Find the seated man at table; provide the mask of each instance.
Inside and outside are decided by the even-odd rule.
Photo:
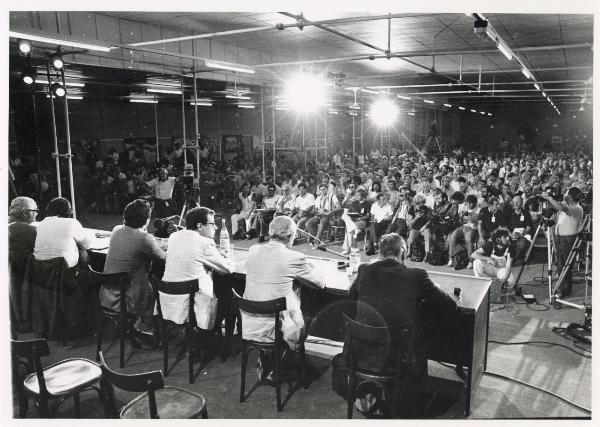
[[[300,306],[300,289],[293,289],[294,280],[299,279],[320,288],[324,288],[325,284],[319,274],[307,261],[305,256],[301,253],[290,249],[296,236],[297,225],[290,217],[280,216],[274,218],[269,227],[270,241],[264,245],[257,245],[250,247],[246,265],[247,269],[245,290],[243,298],[252,301],[268,301],[282,297],[286,298],[286,310],[281,314],[283,337],[290,349],[295,349],[297,344],[306,338],[305,323]],[[274,319],[248,313],[242,313],[242,334],[244,339],[271,343],[274,339]],[[270,371],[267,360],[261,359],[262,371],[266,376]]]
[[[103,273],[111,273],[133,272],[130,286],[127,290],[125,296],[121,296],[119,289],[102,286],[100,292],[100,305],[118,312],[121,297],[126,299],[128,312],[138,317],[134,325],[134,329],[142,334],[154,335],[153,312],[155,303],[152,287],[147,277],[149,261],[165,260],[166,255],[157,244],[155,238],[145,231],[150,219],[150,204],[144,200],[138,199],[128,203],[123,212],[123,224],[114,227],[110,237],[109,246]],[[147,336],[139,335],[145,341],[150,341]]]
[[[350,297],[357,300],[357,312],[355,320],[366,325],[378,327],[409,326],[415,333],[415,347],[417,359],[416,376],[420,377],[426,373],[425,343],[444,336],[446,330],[456,323],[457,305],[454,299],[433,283],[424,269],[408,268],[404,263],[407,250],[405,240],[395,232],[381,236],[379,261],[371,264],[363,264],[359,267],[357,276],[350,289]],[[372,349],[366,346],[353,351],[365,366],[371,366],[374,371],[381,371],[394,365],[393,354],[389,354],[386,359],[382,353],[373,350],[387,351],[383,349]],[[462,365],[458,364],[457,371],[462,376]],[[427,311],[427,316],[420,315],[423,310]]]

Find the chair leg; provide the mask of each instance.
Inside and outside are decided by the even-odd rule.
[[[101,315],[98,316],[97,331],[96,352],[96,361],[99,361],[99,353],[101,350],[102,343],[104,330],[104,323],[103,319]]]
[[[169,342],[167,332],[166,322],[163,320],[160,322],[162,323],[161,327],[162,333],[163,339],[162,337],[163,343],[163,368],[164,372],[163,373],[165,377],[168,376],[168,362]]]
[[[125,354],[125,342],[126,328],[127,330],[126,323],[126,316],[122,313],[120,317],[118,326],[119,330],[119,341],[120,339],[119,348],[119,360],[120,368],[124,368],[125,363],[124,361],[125,357],[124,352]]]
[[[281,387],[280,364],[280,354],[276,350],[274,360],[275,358],[274,365],[274,376],[276,392],[277,409],[278,413],[282,411],[281,394]]]
[[[75,418],[80,418],[81,414],[80,413],[80,401],[79,394],[77,393],[73,395],[74,408]]]
[[[201,418],[204,419],[208,419],[208,413],[206,408],[205,408],[201,415]]]
[[[194,376],[193,367],[194,351],[193,334],[192,325],[188,322],[185,327],[185,335],[186,343],[188,354],[188,375],[189,383],[193,385]]]
[[[39,417],[42,418],[49,418],[49,416],[48,401],[45,399],[40,399],[38,402],[38,409]]]
[[[353,407],[355,398],[354,393],[355,395],[355,380],[354,376],[349,374],[348,379],[348,385],[347,400],[348,404],[347,405],[347,419],[352,419],[353,417]]]
[[[309,385],[308,380],[306,374],[306,357],[304,344],[303,344],[300,349],[301,367],[301,379],[304,389],[307,389]]]
[[[242,348],[241,357],[241,375],[240,398],[240,402],[244,403],[245,397],[245,389],[246,371],[248,359],[248,355],[245,348]]]
[[[28,400],[27,396],[24,395],[24,393],[20,393],[19,400],[19,418],[25,418],[28,408]]]

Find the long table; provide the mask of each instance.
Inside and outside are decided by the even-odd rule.
[[[428,343],[426,353],[428,359],[451,364],[464,363],[467,370],[467,379],[465,417],[470,413],[471,404],[487,364],[487,349],[489,322],[489,293],[491,280],[462,275],[429,271],[429,276],[434,283],[455,299],[459,310],[458,326],[455,331],[446,338],[449,342],[458,343],[450,349],[441,343]],[[323,290],[304,286],[302,292],[302,310],[311,317],[320,319],[310,331],[311,335],[339,342],[343,340],[342,312],[351,315],[356,306],[349,296],[349,289],[356,276],[343,269],[337,269],[337,260],[326,258],[307,256],[308,261],[319,271],[327,286]],[[244,290],[248,250],[236,247],[233,251],[232,256],[235,262],[235,272],[230,275],[213,275],[216,296],[231,296],[232,288],[242,296]],[[96,263],[102,262],[107,253],[109,232],[91,229],[85,229],[92,243],[91,253],[96,256]],[[462,291],[460,297],[454,296],[454,290],[457,286]]]

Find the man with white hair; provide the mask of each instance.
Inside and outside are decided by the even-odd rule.
[[[246,266],[247,270],[245,290],[243,298],[252,301],[266,301],[286,297],[286,310],[281,314],[283,337],[291,349],[295,349],[297,344],[305,339],[305,323],[300,306],[300,288],[293,289],[294,279],[302,279],[302,283],[310,283],[319,288],[324,288],[325,284],[318,272],[307,261],[305,256],[301,253],[290,249],[296,236],[297,226],[290,217],[278,216],[273,219],[269,226],[270,241],[266,244],[250,246]],[[274,342],[274,318],[242,312],[242,335],[244,339],[265,342]],[[264,365],[266,361],[261,359],[265,375],[268,370]]]

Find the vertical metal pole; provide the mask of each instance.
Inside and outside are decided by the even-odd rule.
[[[302,113],[302,148],[304,155],[304,170],[306,173],[307,169],[307,155],[305,141],[305,113]]]
[[[33,83],[31,86],[31,90],[33,109],[33,125],[34,141],[36,149],[37,173],[38,197],[40,202],[42,200],[41,179],[41,152],[38,135],[37,126],[37,113],[36,108],[35,89],[34,91],[35,86]]]
[[[218,134],[219,154],[219,161],[222,162],[222,147],[221,126],[221,107],[220,102],[217,106],[217,112],[218,130]]]
[[[265,126],[264,119],[265,121],[264,114],[264,85],[261,85],[261,141],[262,163],[262,178],[264,182],[266,180],[265,159]]]
[[[273,181],[275,184],[276,178],[276,120],[275,105],[276,101],[275,88],[275,84],[272,87],[272,133],[273,155]]]
[[[184,148],[183,152],[184,156],[184,165],[187,164],[187,150],[186,145],[187,147],[186,131],[185,108],[185,101],[184,84],[183,75],[181,78],[181,100],[182,122],[182,136],[184,144]]]
[[[363,155],[365,154],[364,149],[364,111],[363,96],[361,91],[361,101],[360,118],[360,126],[361,152]]]
[[[154,103],[154,117],[155,133],[156,153],[156,158],[157,166],[160,162],[159,139],[158,128],[158,122],[157,103]]]
[[[66,134],[67,152],[67,160],[68,164],[69,180],[71,200],[73,218],[77,219],[76,212],[75,193],[73,179],[72,154],[71,146],[70,133],[69,117],[68,102],[67,96],[65,93],[64,100],[65,129]],[[66,88],[64,73],[64,66],[61,71],[62,85]]]
[[[197,87],[196,74],[194,70],[192,74],[193,79],[194,101],[194,111],[195,133],[196,160],[196,166],[197,178],[200,178],[199,141],[199,134],[198,111],[198,106]]]
[[[52,84],[49,64],[47,61],[46,65],[48,80],[48,94],[50,97],[51,114],[52,118],[51,122],[52,126],[52,130],[54,146],[55,165],[56,169],[57,181],[57,189],[58,197],[62,197],[61,181],[60,166],[58,147],[57,134],[55,112],[54,102],[54,98],[51,89],[51,84]]]
[[[325,111],[324,116],[324,158],[326,162],[328,157],[327,146],[327,133],[328,135],[327,120],[328,113],[329,112]]]
[[[388,126],[387,130],[388,146],[388,159],[391,155],[391,130]]]
[[[318,144],[318,128],[317,124],[318,116],[317,118],[318,114],[317,112],[314,119],[314,123],[315,143],[315,165],[317,168],[318,170],[318,153],[319,149]]]
[[[356,115],[353,114],[352,117],[352,163],[353,167],[356,167],[356,129],[355,131],[356,123]]]

